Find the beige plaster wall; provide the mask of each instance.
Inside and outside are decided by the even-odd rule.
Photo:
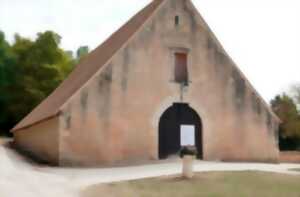
[[[58,128],[59,130],[58,122],[58,118],[56,117],[22,130],[14,131],[14,140],[16,144],[19,148],[32,156],[41,160],[49,162],[53,164],[58,164],[58,144],[59,146],[58,139],[59,139],[58,134]]]
[[[203,127],[203,147],[205,160],[236,160],[259,161],[275,161],[279,158],[276,137],[278,123],[249,84],[235,67],[233,62],[225,53],[189,1],[177,0],[167,0],[144,26],[111,60],[108,64],[104,67],[78,92],[64,106],[62,115],[60,119],[60,165],[109,165],[119,163],[147,160],[153,160],[158,158],[158,122],[163,112],[175,102],[187,102],[202,117]],[[189,52],[188,68],[191,82],[183,92],[183,100],[179,100],[181,92],[179,85],[173,82],[174,68],[174,53],[178,50],[184,50]],[[180,17],[180,25],[175,28],[174,21],[175,14]]]

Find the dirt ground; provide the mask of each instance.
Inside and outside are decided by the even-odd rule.
[[[89,169],[53,167],[34,163],[25,158],[13,149],[6,143],[8,139],[0,139],[0,148],[0,197],[34,197],[38,196],[47,197],[77,197],[82,190],[93,185],[102,183],[102,184],[155,177],[168,176],[180,173],[182,167],[180,161],[171,161],[168,163],[163,163],[134,166],[107,168],[93,168]],[[300,172],[289,170],[292,169],[300,169],[300,164],[272,164],[250,163],[231,163],[215,162],[195,161],[194,168],[196,172],[223,171],[266,171],[298,176]]]
[[[281,152],[280,155],[280,162],[287,163],[300,163],[300,151],[284,151],[286,152]]]

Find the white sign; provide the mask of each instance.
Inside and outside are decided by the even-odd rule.
[[[181,146],[195,146],[195,126],[193,125],[181,125],[180,131],[181,133]]]

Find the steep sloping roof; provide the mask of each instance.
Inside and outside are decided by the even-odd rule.
[[[110,60],[110,59],[126,42],[146,21],[154,12],[164,0],[153,0],[151,3],[133,17],[130,20],[103,43],[86,57],[74,70],[66,80],[46,99],[11,130],[14,131],[19,130],[40,122],[44,120],[49,119],[56,116],[60,113],[60,109],[63,104],[79,89],[104,65]]]

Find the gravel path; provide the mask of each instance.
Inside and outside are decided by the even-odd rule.
[[[18,154],[11,150],[0,145],[0,197],[34,197],[38,196],[49,197],[57,196],[66,197],[74,197],[78,196],[79,191],[89,185],[100,183],[106,183],[118,181],[129,180],[166,175],[170,175],[180,173],[181,169],[181,164],[179,160],[168,163],[146,165],[127,167],[91,169],[61,168],[46,167],[33,165],[22,159]],[[253,170],[273,172],[282,173],[300,176],[300,172],[289,171],[288,169],[296,168],[300,168],[300,164],[269,164],[247,163],[231,163],[209,162],[197,161],[195,164],[195,171],[236,171]]]

